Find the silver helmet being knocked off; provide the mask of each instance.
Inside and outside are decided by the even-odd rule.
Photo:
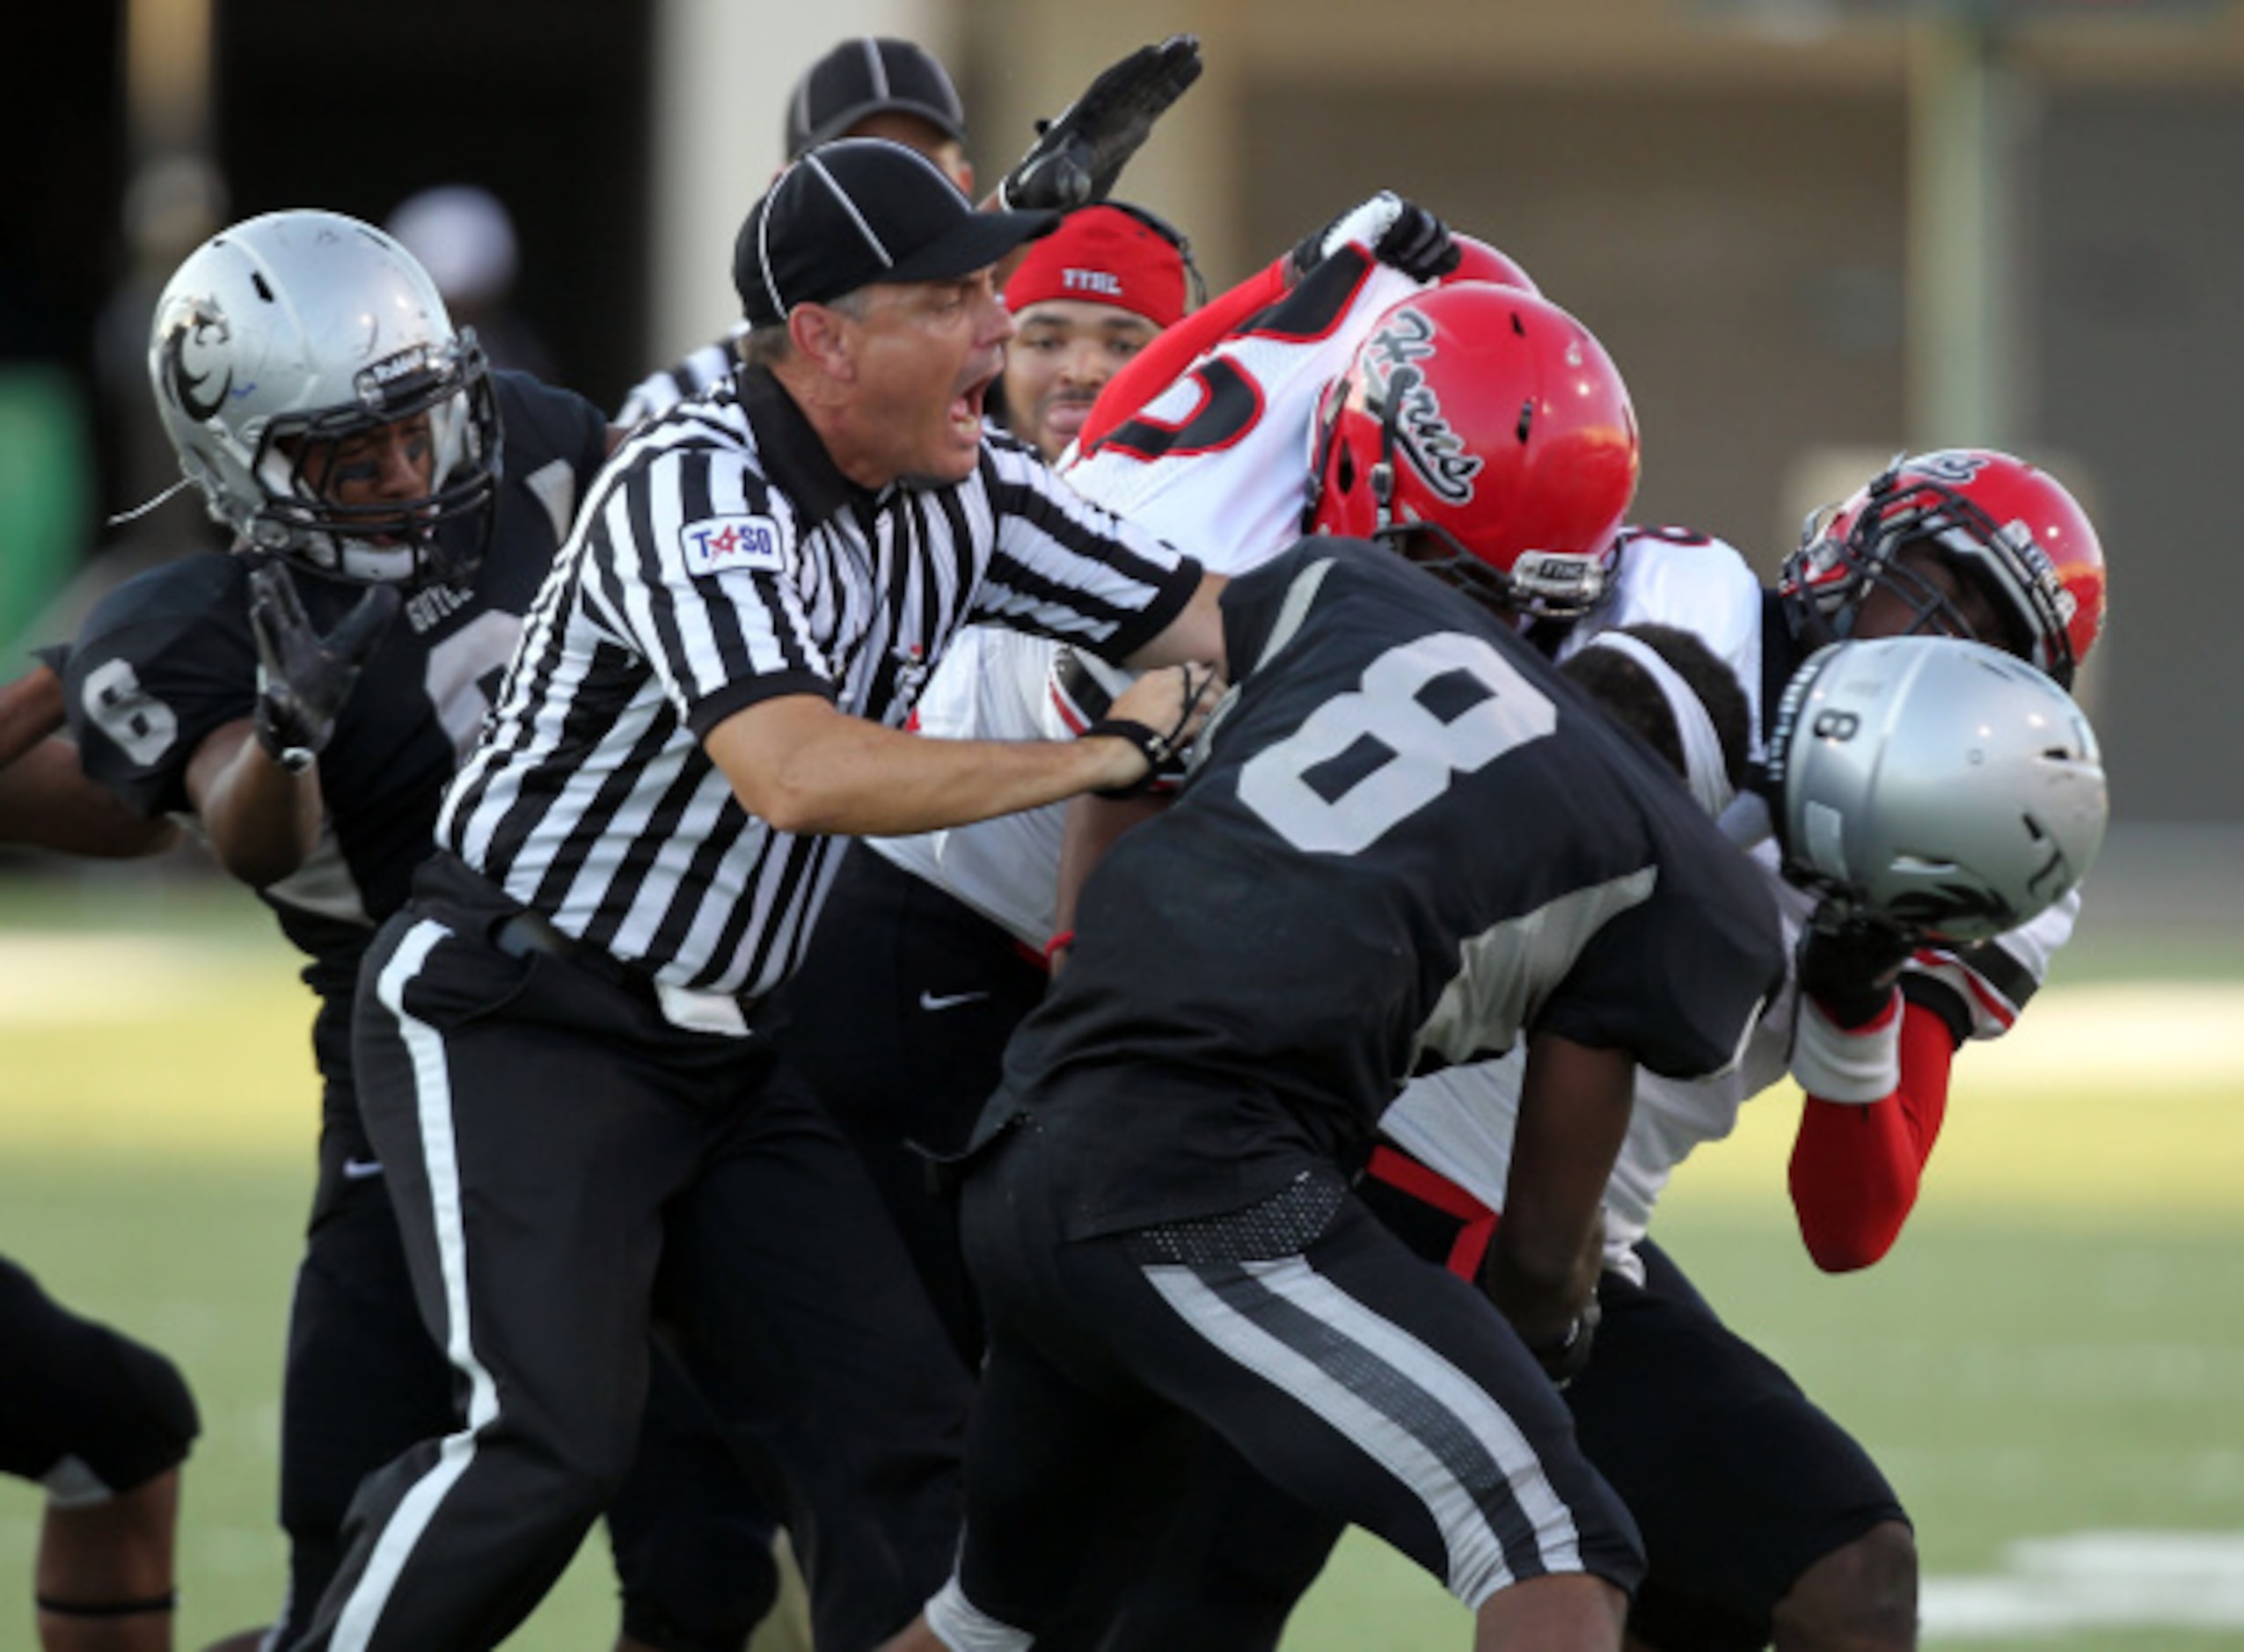
[[[340,214],[299,208],[252,217],[215,236],[185,259],[158,299],[150,342],[150,369],[160,415],[186,477],[202,490],[211,516],[231,528],[245,545],[333,579],[403,584],[464,581],[471,574],[489,528],[501,439],[491,384],[472,331],[456,332],[433,281],[399,243],[376,228]],[[345,507],[325,498],[306,478],[306,459],[325,445],[425,413],[435,460],[429,493],[419,500]]]
[[[1787,879],[1925,935],[1963,944],[1988,939],[2027,923],[2068,894],[2087,873],[2104,836],[2109,808],[2105,775],[2093,728],[2067,693],[2036,668],[1984,644],[1952,638],[1918,635],[1833,644],[1811,655],[1787,686],[1770,735],[1768,780]]]

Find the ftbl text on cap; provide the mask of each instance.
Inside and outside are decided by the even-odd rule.
[[[1187,309],[1187,263],[1183,247],[1129,211],[1109,205],[1096,205],[1075,210],[1027,253],[1005,285],[1005,299],[1016,316],[1035,304],[1057,300],[1088,302],[1126,311],[1165,328],[1180,319]]]
[[[750,325],[771,325],[802,303],[825,303],[873,282],[913,282],[954,279],[992,265],[1020,244],[1044,233],[1057,221],[1055,213],[978,211],[945,172],[917,151],[881,139],[849,139],[817,147],[786,169],[752,208],[735,239],[734,281]]]
[[[961,144],[966,141],[963,106],[948,75],[933,55],[912,41],[891,38],[858,37],[841,42],[803,73],[789,99],[784,138],[786,156],[793,159],[817,144],[840,137],[859,122],[881,113],[903,113],[925,120]]]

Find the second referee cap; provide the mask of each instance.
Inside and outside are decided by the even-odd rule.
[[[966,140],[963,107],[949,76],[934,56],[912,41],[891,38],[859,37],[844,40],[804,72],[789,100],[785,131],[786,153],[792,160],[820,143],[842,136],[854,125],[875,114],[893,112],[917,116],[962,144]]]
[[[828,302],[870,283],[939,281],[961,276],[993,264],[1017,245],[1048,231],[1056,221],[1056,213],[977,211],[947,174],[917,150],[881,139],[849,139],[820,146],[786,169],[752,208],[735,239],[733,277],[749,323],[760,326],[779,322],[798,303]]]

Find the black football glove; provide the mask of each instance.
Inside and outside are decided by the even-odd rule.
[[[372,585],[325,638],[315,631],[285,567],[268,561],[251,573],[250,619],[260,659],[254,730],[266,753],[291,771],[300,771],[331,740],[337,715],[348,697],[363,664],[395,618],[403,602],[397,587]]]
[[[1882,917],[1825,903],[1804,928],[1795,965],[1800,991],[1815,998],[1838,1026],[1851,1029],[1875,1019],[1885,1008],[1902,967],[1919,942],[1916,932]]]
[[[998,186],[999,204],[1006,209],[1067,211],[1106,200],[1127,162],[1149,136],[1154,122],[1201,75],[1202,67],[1197,37],[1175,34],[1158,45],[1145,46],[1107,69],[1056,118],[1037,122],[1038,139]]]
[[[1462,255],[1445,223],[1429,211],[1389,191],[1383,191],[1342,214],[1304,239],[1291,255],[1297,281],[1343,246],[1356,241],[1368,247],[1378,260],[1422,282],[1436,280],[1456,270]]]

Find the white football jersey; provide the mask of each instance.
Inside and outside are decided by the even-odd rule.
[[[1064,462],[1062,475],[1078,492],[1198,557],[1212,573],[1244,573],[1297,542],[1308,492],[1315,416],[1325,384],[1341,374],[1384,310],[1422,289],[1422,282],[1350,251],[1332,259],[1321,282],[1305,285],[1202,356],[1089,456]],[[1040,949],[1052,932],[1064,804],[910,837],[868,840],[873,850],[1010,930],[1027,945]],[[978,626],[959,635],[939,662],[920,698],[917,725],[924,735],[1000,740],[1066,738],[1074,735],[1056,678],[1064,655],[1060,646],[1020,633]]]

